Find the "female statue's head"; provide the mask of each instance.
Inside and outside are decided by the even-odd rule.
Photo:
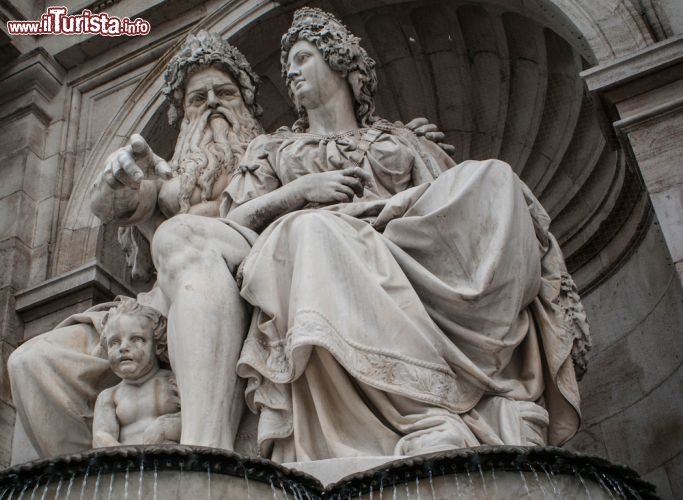
[[[283,78],[288,79],[288,55],[293,46],[299,41],[303,40],[313,44],[331,69],[346,79],[353,94],[355,115],[360,126],[370,126],[377,118],[374,114],[374,97],[377,87],[377,79],[374,67],[375,62],[359,44],[360,39],[349,32],[347,28],[332,15],[316,8],[305,7],[295,12],[292,27],[282,36],[281,49],[281,62]],[[302,131],[309,128],[305,110],[298,105],[299,118],[293,127],[295,131]],[[288,83],[290,98],[295,101]]]

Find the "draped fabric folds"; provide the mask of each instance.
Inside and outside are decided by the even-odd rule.
[[[342,136],[322,137],[285,131],[257,138],[246,152],[242,167],[224,193],[224,212],[306,174],[358,165],[372,176],[364,196],[349,203],[306,209],[282,216],[259,236],[240,270],[242,295],[255,309],[237,368],[247,382],[247,403],[259,416],[258,439],[262,455],[281,461],[311,460],[342,456],[407,454],[481,444],[558,445],[570,438],[579,426],[579,397],[571,355],[575,336],[561,306],[561,282],[567,275],[557,243],[548,232],[549,217],[506,163],[495,160],[469,161],[454,167],[440,150],[401,131],[359,132]]]

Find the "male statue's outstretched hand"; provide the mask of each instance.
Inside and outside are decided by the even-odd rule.
[[[107,159],[104,168],[96,179],[91,196],[91,207],[94,213],[105,223],[113,221],[131,223],[137,222],[152,210],[156,203],[158,189],[157,182],[169,179],[172,174],[171,168],[166,161],[154,153],[143,137],[138,134],[133,134],[128,144],[112,153]]]

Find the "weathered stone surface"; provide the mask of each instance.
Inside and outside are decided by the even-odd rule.
[[[625,125],[624,129],[628,136],[629,142],[637,159],[649,192],[658,193],[683,183],[683,173],[675,167],[681,151],[680,137],[683,132],[683,126],[681,122],[683,118],[683,99],[676,111],[663,110],[664,116],[653,118],[644,123],[636,123],[632,125]],[[683,89],[683,69],[681,79]],[[660,105],[663,101],[657,100]]]
[[[672,493],[672,498],[676,498],[676,495],[683,490],[683,474],[680,473],[683,469],[683,453],[681,453],[668,462],[665,466]]]
[[[30,268],[30,251],[24,242],[15,237],[11,237],[0,241],[0,288],[5,287],[11,287],[16,290],[23,287],[27,284]]]
[[[680,185],[671,187],[662,191],[651,194],[652,203],[656,210],[665,236],[670,250],[673,261],[677,263],[683,261],[683,227],[683,179]]]
[[[629,464],[641,473],[646,473],[664,464],[682,452],[683,434],[683,407],[678,403],[683,390],[682,367],[654,390],[630,407],[603,421],[601,425],[607,444],[608,459]]]
[[[672,487],[664,466],[662,466],[642,476],[644,479],[657,487],[657,496],[663,500],[675,500],[676,498],[673,493]]]
[[[0,339],[0,401],[10,404],[12,401],[8,375],[7,374],[7,359],[15,347],[6,340]]]
[[[54,195],[58,178],[58,174],[60,163],[60,156],[57,154],[47,158],[41,158],[29,151],[26,155],[26,165],[24,175],[24,183],[22,187],[23,191],[34,201],[39,202],[49,197]]]
[[[679,328],[682,314],[671,314],[681,308],[682,297],[677,277],[670,271],[667,290],[656,305],[628,335],[597,354],[590,357],[590,369],[582,383],[583,408],[586,425],[602,420],[606,414],[613,414],[626,408],[653,390],[672,375],[680,363],[682,344]]]
[[[0,340],[7,342],[15,346],[22,340],[23,334],[23,324],[19,316],[16,311],[15,299],[14,295],[16,290],[11,287],[2,287],[0,290],[0,324],[3,328],[0,331]]]
[[[23,175],[25,170],[26,155],[20,154],[14,154],[13,152],[8,155],[2,155],[0,162],[0,173],[3,177],[3,181],[0,185],[0,198],[3,198],[12,194],[20,190],[24,181]]]
[[[639,364],[637,359],[632,359],[626,342],[619,342],[596,357],[590,357],[590,369],[582,381],[582,405],[584,424],[588,427],[603,420],[606,415],[623,410],[643,397],[643,392],[640,387],[639,380],[643,373],[648,368]]]
[[[24,245],[31,246],[35,221],[35,215],[36,203],[29,196],[22,192],[17,192],[0,200],[0,240],[13,237],[18,238]]]
[[[15,418],[15,412],[13,407],[5,401],[0,401],[0,467],[7,466],[9,465],[11,460],[12,440]]]
[[[0,128],[3,132],[0,138],[0,150],[6,153],[13,151],[17,152],[25,148],[33,152],[37,155],[42,156],[44,149],[45,138],[44,135],[45,120],[40,117],[30,113],[23,113],[17,116],[13,116],[0,122]]]
[[[607,451],[605,445],[605,439],[602,433],[601,426],[598,424],[587,428],[583,427],[574,438],[573,438],[567,443],[566,448],[576,452],[605,457],[607,456]]]
[[[662,299],[671,288],[672,265],[660,227],[656,221],[648,229],[645,237],[632,254],[627,263],[602,286],[582,298],[595,333],[593,349],[591,355],[596,357],[604,350],[634,330],[650,313]]]

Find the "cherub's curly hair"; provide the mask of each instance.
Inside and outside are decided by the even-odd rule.
[[[228,73],[239,87],[245,104],[254,117],[258,117],[263,113],[260,107],[256,102],[256,94],[260,81],[243,54],[237,49],[224,40],[217,34],[202,30],[195,35],[190,33],[179,51],[170,61],[164,74],[165,84],[163,91],[170,104],[168,115],[170,124],[174,124],[183,117],[183,109],[184,87],[188,78],[197,71],[209,67],[215,67]]]
[[[353,94],[355,115],[361,127],[368,127],[379,118],[375,116],[374,96],[377,89],[377,78],[375,70],[375,62],[360,45],[360,39],[349,32],[347,28],[332,15],[317,8],[304,7],[295,12],[292,27],[283,35],[281,43],[281,64],[283,77],[287,80],[287,58],[290,50],[297,41],[304,40],[315,45],[331,69],[347,79]],[[299,118],[292,127],[297,132],[306,131],[308,124],[305,109],[298,108]],[[288,84],[289,97],[294,100]]]
[[[121,300],[115,307],[110,308],[103,318],[101,324],[101,336],[100,343],[106,353],[108,349],[106,339],[106,334],[107,326],[113,317],[125,315],[137,316],[138,315],[142,316],[150,321],[152,325],[152,331],[155,344],[155,354],[161,363],[168,366],[169,362],[167,340],[167,320],[161,313],[150,307],[142,305],[135,300],[130,298]]]

